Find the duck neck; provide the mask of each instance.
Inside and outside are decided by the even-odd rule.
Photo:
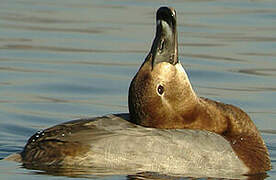
[[[239,158],[249,167],[251,174],[264,172],[272,168],[271,167],[270,160],[268,150],[258,130],[255,125],[251,119],[244,111],[239,108],[232,105],[225,104],[213,101],[205,98],[201,98],[201,107],[205,112],[205,121],[207,121],[212,125],[205,129],[214,132],[223,136],[230,144]]]

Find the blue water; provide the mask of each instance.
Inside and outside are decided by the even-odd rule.
[[[150,48],[155,32],[155,12],[162,5],[169,5],[175,8],[177,12],[179,28],[180,59],[190,77],[194,88],[199,95],[239,106],[247,112],[261,131],[270,152],[273,168],[268,174],[268,179],[276,179],[275,167],[276,163],[276,73],[276,1],[265,0],[261,1],[257,0],[226,0],[214,1],[210,0],[190,1],[149,1],[127,0],[122,1],[88,0],[75,1],[69,0],[46,1],[42,0],[11,0],[1,1],[0,16],[0,132],[0,159],[21,150],[29,137],[38,130],[73,119],[128,111],[127,104],[127,96],[129,83],[141,64]],[[0,179],[62,179],[66,176],[49,175],[38,170],[29,170],[14,162],[0,161]],[[105,179],[126,179],[126,176],[114,176],[101,177]]]

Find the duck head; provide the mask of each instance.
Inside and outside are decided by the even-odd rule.
[[[156,32],[151,49],[144,62],[130,84],[129,93],[129,108],[131,121],[137,124],[149,127],[162,128],[179,128],[185,119],[192,119],[187,116],[191,116],[197,101],[197,97],[192,88],[191,84],[185,71],[178,59],[178,49],[177,26],[176,12],[173,8],[165,7],[158,8],[156,15]]]

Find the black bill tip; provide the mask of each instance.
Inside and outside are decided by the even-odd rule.
[[[173,8],[169,7],[160,7],[157,12],[156,15],[156,21],[160,20],[160,21],[162,20],[168,23],[171,27],[172,29],[175,25],[176,27],[176,12]]]

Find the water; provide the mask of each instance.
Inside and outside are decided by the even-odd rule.
[[[270,0],[225,0],[215,1],[211,0],[185,1],[155,1],[151,2],[134,0],[115,1],[95,0],[83,0],[79,1],[69,0],[46,1],[42,0],[1,0],[0,19],[0,135],[0,158],[21,150],[29,137],[38,130],[73,119],[127,111],[127,96],[129,83],[141,64],[150,48],[155,32],[155,12],[162,5],[169,5],[176,8],[179,27],[180,59],[187,71],[194,87],[199,95],[239,106],[247,112],[261,131],[270,151],[273,168],[268,174],[268,179],[276,179],[276,95],[276,1]],[[63,177],[37,170],[28,170],[13,162],[0,161],[0,179],[62,179]],[[114,176],[104,176],[103,179],[126,179],[127,176]]]

